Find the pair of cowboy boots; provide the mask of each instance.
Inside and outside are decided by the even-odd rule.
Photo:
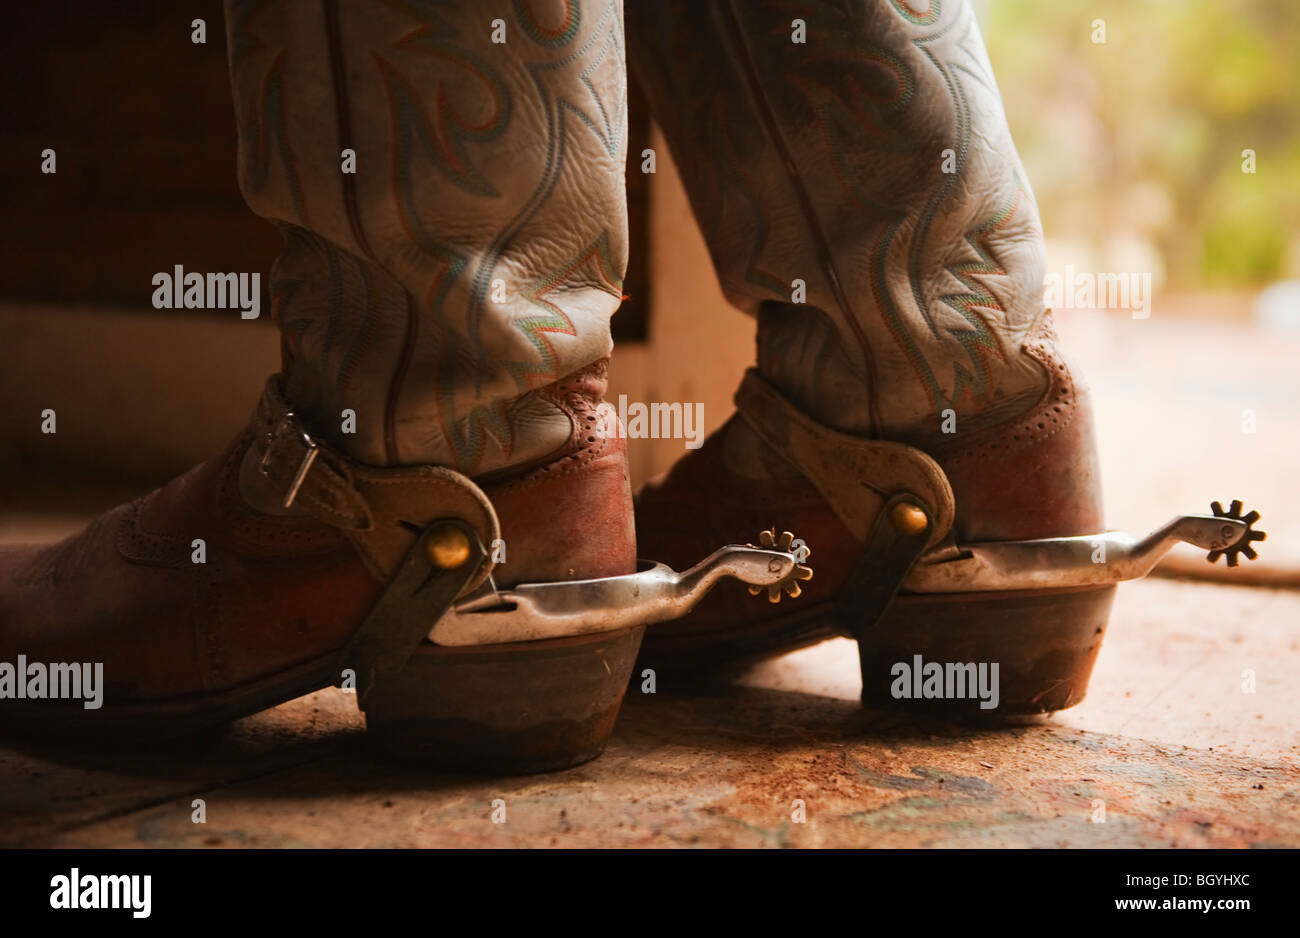
[[[430,5],[412,2],[281,4],[228,0],[227,26],[243,195],[285,238],[270,284],[283,361],[242,433],[220,455],[53,546],[0,549],[0,661],[103,662],[106,705],[94,712],[43,701],[2,701],[6,722],[73,733],[183,733],[246,715],[334,683],[358,688],[370,730],[397,752],[460,767],[541,770],[576,764],[601,751],[636,660],[666,676],[720,668],[846,633],[860,638],[866,703],[891,703],[889,663],[904,659],[1002,662],[1001,713],[1062,709],[1082,698],[1114,588],[896,595],[898,575],[873,588],[881,536],[908,541],[910,558],[963,543],[1097,532],[1101,513],[1088,395],[1060,354],[1042,298],[1043,238],[972,12],[961,2],[886,0],[802,4],[580,0]],[[634,509],[623,437],[603,391],[627,259],[625,64],[630,57],[680,170],[727,298],[758,318],[758,362],[740,385],[737,415],[639,495]],[[817,571],[795,603],[769,604],[724,583],[686,617],[645,628],[490,644],[437,645],[421,615],[475,589],[631,574],[640,554],[679,569],[772,525],[798,532],[815,553]]]

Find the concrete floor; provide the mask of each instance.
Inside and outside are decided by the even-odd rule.
[[[567,772],[521,778],[471,779],[396,767],[371,756],[351,697],[329,689],[235,724],[224,735],[161,752],[0,750],[0,842],[7,845],[103,847],[132,846],[838,846],[1166,846],[1197,847],[1300,846],[1300,694],[1292,678],[1300,668],[1300,593],[1150,580],[1123,586],[1087,701],[1075,709],[1034,723],[991,729],[873,725],[857,708],[856,652],[847,640],[832,641],[759,666],[736,682],[653,696],[630,695],[612,743],[600,760]],[[1242,693],[1242,671],[1256,671],[1256,693]],[[205,802],[206,823],[193,823],[195,798]],[[504,823],[492,821],[496,800],[504,803]],[[802,801],[804,822],[793,819]]]

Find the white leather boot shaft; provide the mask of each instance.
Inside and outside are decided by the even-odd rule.
[[[227,0],[228,41],[238,129],[240,187],[253,210],[281,225],[287,243],[271,277],[274,315],[283,335],[287,396],[313,429],[356,460],[375,465],[439,463],[475,476],[541,459],[568,443],[574,427],[562,408],[533,392],[610,354],[609,318],[620,304],[627,257],[624,173],[626,129],[622,10],[618,0],[587,0],[550,6],[496,0],[430,5],[354,0],[260,5]],[[355,432],[344,432],[345,411],[355,412]]]
[[[734,304],[759,315],[759,370],[807,414],[846,432],[924,444],[942,437],[944,411],[952,410],[961,433],[1016,417],[1038,402],[1047,385],[1047,374],[1021,347],[1043,307],[1044,249],[1038,213],[1008,131],[993,75],[972,10],[961,0],[876,0],[799,6],[763,0],[673,1],[658,3],[628,2],[629,53],[668,137],[726,294]]]

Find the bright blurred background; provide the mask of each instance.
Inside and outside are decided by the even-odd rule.
[[[1240,498],[1262,512],[1270,538],[1253,573],[1270,582],[1298,582],[1293,572],[1300,564],[1300,504],[1293,485],[1300,472],[1300,125],[1300,3],[1289,0],[974,0],[1014,136],[1044,219],[1050,271],[1149,273],[1155,294],[1149,319],[1136,319],[1126,310],[1061,309],[1056,317],[1068,349],[1083,365],[1097,398],[1108,522],[1130,530],[1150,526],[1177,512],[1204,511],[1209,500]],[[1194,573],[1207,567],[1189,548],[1176,565]]]
[[[1283,279],[1300,277],[1300,47],[1300,4],[1290,0],[1089,0],[1085,3],[1035,0],[975,0],[1016,142],[1029,174],[1055,255],[1066,255],[1080,270],[1151,271],[1155,287],[1169,290],[1255,290]],[[1245,150],[1255,152],[1255,173],[1242,172]]]

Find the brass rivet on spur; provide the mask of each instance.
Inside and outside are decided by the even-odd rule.
[[[471,550],[470,538],[458,525],[448,522],[442,522],[431,530],[425,542],[426,554],[433,565],[440,569],[449,570],[458,568],[468,560]]]
[[[916,535],[926,531],[929,525],[928,517],[920,507],[908,501],[900,501],[891,509],[890,518],[893,525],[897,530],[906,535]]]

